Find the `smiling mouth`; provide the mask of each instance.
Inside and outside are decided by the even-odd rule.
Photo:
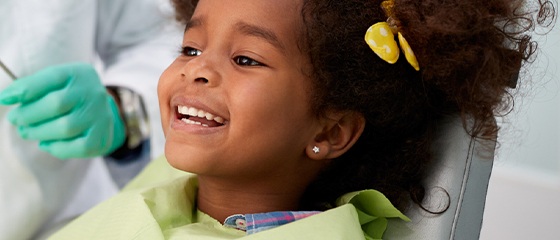
[[[213,114],[191,107],[184,106],[178,105],[176,111],[178,119],[182,121],[187,124],[194,125],[198,125],[204,127],[217,127],[225,125],[226,122],[224,118],[218,116],[214,116]]]

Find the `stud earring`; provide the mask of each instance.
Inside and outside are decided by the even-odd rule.
[[[319,147],[315,146],[314,146],[312,150],[315,154],[319,153],[320,151]]]

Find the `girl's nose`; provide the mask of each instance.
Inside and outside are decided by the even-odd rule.
[[[221,77],[218,71],[216,60],[211,58],[213,57],[208,54],[202,53],[201,55],[193,57],[194,58],[190,60],[182,67],[181,75],[189,81],[194,84],[200,84],[209,87],[214,87],[220,85]]]

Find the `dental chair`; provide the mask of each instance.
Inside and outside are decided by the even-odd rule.
[[[430,213],[416,204],[411,203],[411,207],[405,213],[412,221],[407,223],[397,220],[390,220],[384,239],[393,240],[442,240],[446,239],[463,240],[478,239],[480,234],[487,190],[493,163],[495,146],[495,141],[474,139],[465,132],[460,117],[456,115],[445,118],[437,131],[438,135],[433,147],[435,160],[430,168],[431,175],[425,180],[426,193],[422,206],[432,212],[440,212],[448,207],[443,213],[437,214]]]

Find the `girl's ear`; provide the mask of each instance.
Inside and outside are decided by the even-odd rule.
[[[316,133],[315,137],[305,150],[308,157],[314,160],[325,160],[337,158],[350,149],[358,139],[362,133],[365,127],[365,119],[361,114],[349,111],[345,112],[329,113],[325,120],[322,128]]]

